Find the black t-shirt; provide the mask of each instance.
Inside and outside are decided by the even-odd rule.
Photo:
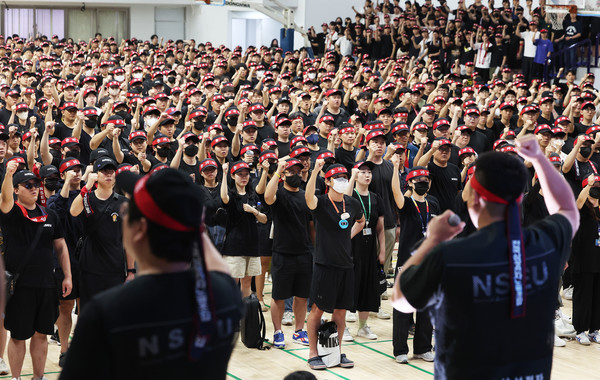
[[[582,189],[582,181],[587,178],[592,174],[597,172],[598,168],[590,161],[583,162],[576,159],[570,171],[564,174],[565,178],[570,185],[572,189],[574,194],[578,195]]]
[[[448,163],[446,167],[441,167],[435,164],[432,160],[428,165],[428,169],[430,173],[431,183],[429,194],[434,196],[438,200],[441,212],[442,212],[448,209],[452,209],[456,195],[461,188],[461,174],[459,169],[455,164]]]
[[[256,207],[259,201],[258,196],[254,193],[247,193],[243,195],[239,195],[235,189],[229,189],[229,203],[223,207],[227,210],[227,217],[226,236],[224,246],[222,250],[223,255],[232,256],[258,256],[258,230],[257,225],[258,221],[254,215],[243,210],[243,204],[247,203],[251,206]]]
[[[199,168],[200,166],[198,160],[194,160],[196,161],[194,165],[188,165],[182,158],[180,162],[180,164],[178,170],[189,176],[192,181],[197,184],[201,184],[201,176]]]
[[[596,245],[596,241],[600,239],[599,234],[599,223],[600,213],[599,209],[586,202],[580,211],[580,226],[573,240],[572,252],[569,261],[569,265],[573,274],[588,273],[600,273],[600,247]]]
[[[336,162],[345,166],[349,173],[350,173],[355,163],[355,160],[357,149],[353,147],[352,151],[348,151],[341,146],[335,150],[335,154]]]
[[[487,136],[483,132],[478,129],[476,129],[474,133],[471,134],[470,142],[469,142],[468,146],[472,147],[478,154],[480,154],[491,149],[491,144]]]
[[[290,142],[284,142],[277,140],[276,139],[278,150],[278,157],[281,158],[289,155],[291,150],[290,147]]]
[[[136,378],[159,379],[173,378],[188,379],[196,378],[225,379],[229,359],[238,334],[239,324],[243,310],[239,288],[229,276],[219,272],[209,272],[215,305],[214,311],[217,319],[215,331],[199,361],[190,361],[188,357],[195,309],[194,296],[194,279],[192,271],[166,274],[144,275],[122,286],[107,291],[93,298],[87,305],[78,321],[67,360],[60,376],[61,380],[82,379],[127,379]]]
[[[126,201],[125,197],[114,192],[107,200],[99,200],[94,191],[86,194],[83,199],[84,209],[79,216],[83,223],[85,240],[80,256],[80,266],[83,271],[99,275],[125,275],[126,265],[126,259],[122,241],[122,237],[120,207],[122,203]]]
[[[276,193],[276,201],[271,205],[271,209],[273,217],[273,252],[285,255],[300,255],[309,253],[312,247],[309,230],[310,215],[310,210],[306,203],[304,190],[300,190],[296,192],[292,192],[281,186]]]
[[[374,164],[372,171],[372,180],[369,189],[379,195],[382,199],[384,207],[384,229],[390,229],[396,226],[396,210],[397,208],[394,200],[391,186],[391,182],[394,168],[392,162],[384,160],[381,164]]]
[[[65,140],[64,139],[72,136],[73,130],[75,128],[71,128],[66,125],[62,122],[57,122],[59,123],[56,123],[54,132],[53,137],[55,137],[61,140]]]
[[[265,124],[263,127],[258,128],[258,133],[255,141],[256,145],[260,147],[262,143],[263,140],[269,138],[276,139],[276,136],[275,131],[273,127]]]
[[[41,288],[56,288],[53,274],[54,266],[54,240],[64,237],[63,228],[57,215],[53,210],[37,205],[34,210],[25,210],[30,218],[42,216],[44,212],[48,214],[45,222],[33,222],[25,217],[16,202],[8,214],[0,213],[0,219],[5,248],[4,258],[6,269],[14,274],[19,272],[18,286]],[[26,263],[22,263],[23,256],[27,253],[39,228],[43,229],[37,243],[30,253]]]
[[[431,218],[440,214],[440,207],[437,199],[433,196],[427,194],[425,202],[420,202],[411,197],[404,197],[404,207],[399,210],[400,227],[400,234],[398,242],[398,254],[397,267],[402,266],[406,260],[410,257],[411,251],[416,243],[424,237],[423,230],[426,229]]]
[[[345,211],[350,217],[346,219],[347,223],[347,228],[341,228],[341,216],[344,212],[344,207],[343,202],[335,202],[335,207],[327,194],[317,196],[318,202],[317,207],[311,212],[315,221],[316,239],[316,244],[314,258],[314,262],[322,265],[343,268],[353,268],[354,265],[352,256],[351,241],[351,229],[355,222],[363,217],[362,208],[358,200],[344,194]]]
[[[78,241],[84,235],[83,225],[80,218],[71,216],[69,211],[73,201],[80,194],[80,190],[70,190],[68,198],[63,198],[58,192],[50,197],[47,202],[47,207],[55,211],[59,218],[64,229],[65,241],[69,250],[71,268],[79,268],[79,261],[75,254]]]
[[[480,378],[483,372],[487,378],[514,378],[540,375],[545,379],[550,378],[554,340],[554,316],[558,291],[558,281],[568,257],[572,231],[570,223],[563,215],[555,214],[523,230],[523,241],[526,253],[527,279],[526,317],[511,318],[511,299],[506,227],[503,221],[494,223],[465,238],[452,240],[438,245],[427,254],[421,264],[406,269],[401,277],[400,284],[403,293],[410,304],[418,309],[430,306],[436,331],[436,353],[435,370],[436,376],[448,379],[463,379]],[[494,326],[495,338],[493,346],[481,341],[481,337],[488,333],[490,326]]]

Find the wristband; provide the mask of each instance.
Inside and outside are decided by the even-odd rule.
[[[127,273],[131,273],[136,274],[137,272],[136,268],[129,269],[128,267],[127,272]]]
[[[80,194],[82,197],[86,194],[90,192],[90,190],[85,186],[83,186],[80,192]]]
[[[275,172],[275,175],[279,178],[281,178],[280,174],[277,172]]]

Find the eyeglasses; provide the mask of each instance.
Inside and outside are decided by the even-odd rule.
[[[36,181],[30,181],[20,185],[24,186],[23,187],[29,190],[38,188],[40,187],[40,183]]]

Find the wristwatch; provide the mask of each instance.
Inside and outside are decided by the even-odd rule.
[[[128,268],[127,271],[127,273],[131,273],[136,274],[137,271],[136,268]]]

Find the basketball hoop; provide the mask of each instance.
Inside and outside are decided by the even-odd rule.
[[[563,30],[563,21],[569,13],[577,13],[577,5],[546,5],[546,14],[547,14],[553,30]]]

